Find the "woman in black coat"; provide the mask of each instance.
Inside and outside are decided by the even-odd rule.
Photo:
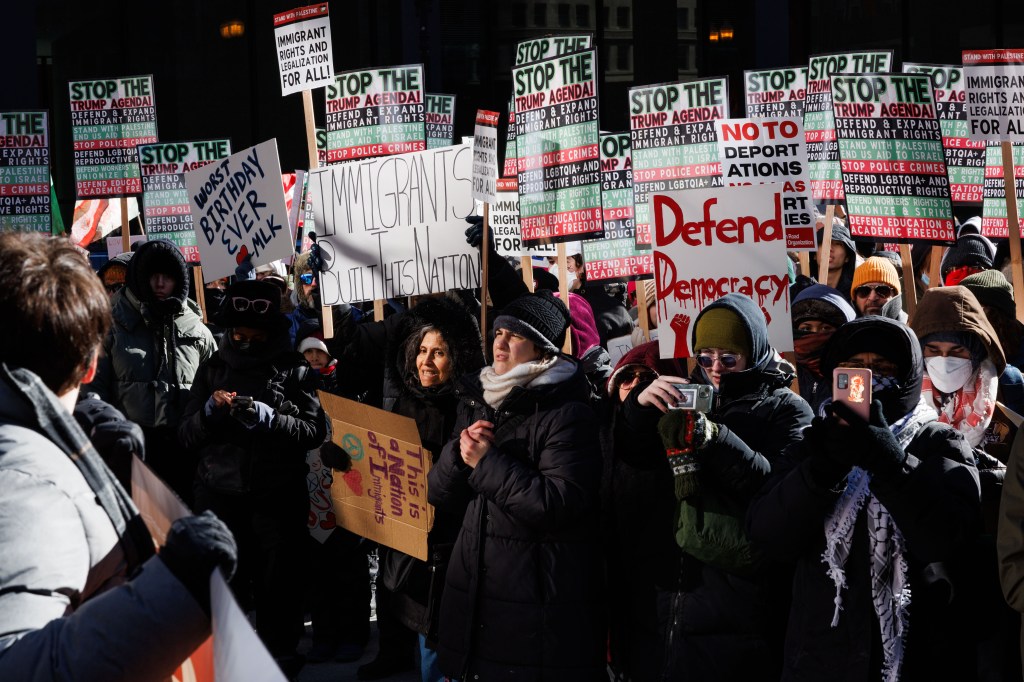
[[[429,478],[429,499],[438,511],[465,510],[442,597],[439,658],[442,671],[448,676],[470,680],[599,680],[604,674],[605,632],[600,601],[602,577],[598,496],[602,465],[596,416],[587,404],[589,385],[579,363],[559,353],[569,322],[567,309],[547,292],[517,298],[495,319],[494,364],[464,378],[457,387],[460,400],[456,428],[459,438],[447,444]]]

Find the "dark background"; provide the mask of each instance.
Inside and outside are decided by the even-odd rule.
[[[897,60],[959,64],[961,49],[1024,47],[1024,3],[1019,0],[824,0],[574,0],[566,3],[537,0],[336,0],[330,5],[335,71],[421,62],[425,67],[427,91],[457,94],[455,137],[470,134],[476,108],[505,111],[511,91],[512,54],[518,41],[550,34],[592,33],[599,51],[602,129],[628,130],[626,92],[630,86],[728,74],[734,115],[742,115],[742,70],[804,64],[810,54],[861,48],[893,48]],[[69,221],[74,198],[67,81],[154,74],[160,141],[230,137],[235,151],[276,136],[284,171],[307,166],[301,94],[281,97],[273,38],[272,15],[311,2],[304,0],[175,0],[171,2],[39,0],[6,4],[0,53],[4,70],[0,110],[44,108],[52,111],[53,172],[62,212]],[[220,27],[230,20],[244,23],[243,37],[222,39]],[[313,92],[318,125],[323,125],[323,90]]]

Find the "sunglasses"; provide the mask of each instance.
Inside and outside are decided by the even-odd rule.
[[[301,283],[305,285],[309,285],[313,284],[314,279],[314,275],[311,273],[305,273],[298,276]]]
[[[854,289],[855,296],[859,298],[865,298],[869,297],[872,291],[876,292],[880,298],[888,298],[893,296],[897,292],[893,287],[886,285],[863,285]]]
[[[272,302],[266,299],[250,299],[236,296],[231,298],[231,302],[234,309],[239,312],[244,312],[251,309],[258,314],[266,313],[270,309]]]
[[[657,375],[653,371],[644,369],[637,369],[633,370],[624,370],[620,375],[620,384],[627,384],[637,380],[641,382],[654,379]]]
[[[114,284],[109,284],[103,285],[106,291],[111,294],[117,293],[119,291],[124,287],[124,283],[112,283]]]
[[[735,354],[722,354],[718,355],[710,354],[701,354],[697,356],[697,363],[703,368],[707,369],[712,367],[716,359],[727,369],[731,369],[735,368],[741,355]]]

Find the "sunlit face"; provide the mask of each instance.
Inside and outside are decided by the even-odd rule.
[[[854,301],[858,309],[862,315],[876,315],[880,314],[882,308],[892,297],[897,292],[883,282],[870,282],[861,286],[854,290]],[[883,296],[878,289],[880,287],[887,289],[891,293],[887,296]],[[864,296],[865,292],[868,296]]]
[[[542,353],[532,341],[520,335],[505,329],[497,329],[493,344],[493,361],[492,366],[497,375],[503,375],[518,365],[542,358]]]
[[[828,268],[831,270],[842,268],[845,264],[848,256],[845,246],[839,243],[832,243],[830,248]]]
[[[157,300],[164,300],[173,294],[176,284],[176,280],[172,276],[162,273],[153,273],[149,279],[149,283],[154,295]]]
[[[328,366],[331,357],[325,352],[317,348],[311,348],[306,350],[305,350],[303,354],[311,368],[318,370]]]
[[[824,321],[811,319],[813,320],[806,320],[800,323],[797,328],[798,331],[810,333],[831,333],[836,331],[836,328],[832,325]]]
[[[923,349],[923,355],[925,358],[934,357],[952,357],[964,359],[971,359],[970,350],[963,346],[952,342],[934,341],[926,344]]]
[[[724,348],[701,348],[698,353],[698,360],[709,380],[716,389],[720,388],[721,378],[730,373],[743,371],[747,368],[745,356]],[[705,366],[706,360],[701,360],[702,356],[711,360],[710,366]],[[732,364],[731,368],[725,365]]]
[[[422,386],[427,387],[438,385],[449,380],[451,372],[451,361],[448,346],[439,332],[431,331],[425,334],[421,342],[416,358],[416,365],[417,375]]]

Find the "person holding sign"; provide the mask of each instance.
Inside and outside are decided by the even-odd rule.
[[[0,233],[0,314],[6,325],[0,339],[0,532],[0,680],[106,682],[110,680],[165,680],[210,634],[210,576],[218,566],[230,577],[238,552],[225,525],[209,513],[176,520],[158,556],[154,556],[154,542],[131,499],[105,465],[71,414],[83,383],[94,375],[101,344],[110,323],[110,303],[103,287],[86,260],[67,239],[32,234]]]
[[[964,584],[960,564],[970,553],[980,516],[980,488],[974,457],[964,437],[949,425],[936,422],[935,409],[922,400],[923,358],[916,336],[903,323],[872,315],[845,324],[835,333],[822,364],[823,374],[831,377],[835,368],[871,369],[871,403],[869,420],[860,417],[844,403],[829,402],[824,409],[829,416],[816,418],[800,440],[788,446],[772,477],[753,500],[745,521],[750,540],[764,552],[796,565],[786,639],[784,680],[828,680],[840,673],[844,681],[975,679],[975,649],[965,639],[960,597]]]
[[[428,477],[429,500],[440,513],[465,513],[450,562],[441,606],[439,656],[440,669],[449,677],[495,681],[517,679],[599,680],[604,676],[605,640],[598,494],[602,468],[598,421],[588,403],[590,387],[579,363],[560,353],[569,325],[569,311],[548,292],[524,295],[507,305],[494,321],[493,364],[463,377],[458,386],[459,403],[454,433]]]
[[[841,219],[833,218],[832,234],[828,259],[828,270],[827,281],[821,283],[837,290],[848,302],[852,302],[850,292],[855,270],[858,264],[856,246],[848,229]],[[812,256],[810,268],[812,273],[818,273],[817,258],[817,253]],[[820,249],[824,231],[822,227],[817,233],[817,238]]]

